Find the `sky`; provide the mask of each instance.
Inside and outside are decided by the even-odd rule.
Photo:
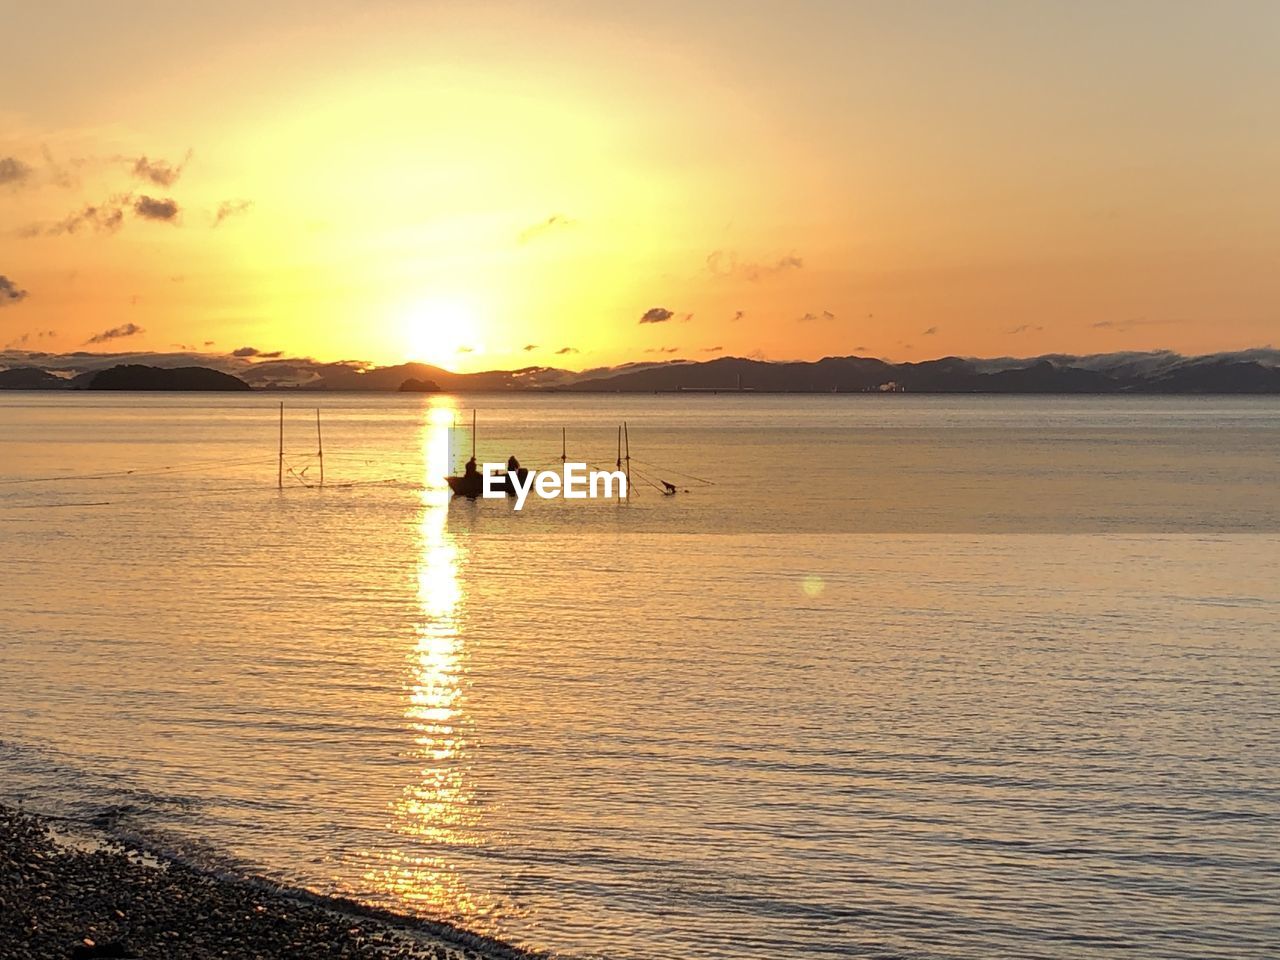
[[[7,9],[0,103],[0,349],[242,352],[390,363],[417,359],[461,371],[543,365],[577,368],[639,360],[733,355],[796,360],[857,353],[898,360],[1162,349],[1201,354],[1277,343],[1280,329],[1280,3],[824,2],[545,2],[530,4],[233,0],[197,5],[52,1]]]

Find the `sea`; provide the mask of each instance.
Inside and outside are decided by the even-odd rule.
[[[482,395],[8,393],[0,394],[0,799],[214,868],[442,921],[562,958],[769,958],[1266,958],[1280,948],[1280,398],[493,394]],[[564,460],[629,473],[627,498],[453,500],[444,482],[474,451],[478,460],[559,471]]]

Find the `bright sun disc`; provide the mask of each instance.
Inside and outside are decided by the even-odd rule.
[[[478,337],[476,312],[468,302],[456,299],[434,298],[418,302],[409,310],[403,323],[403,332],[407,359],[452,369],[472,354],[483,352]]]

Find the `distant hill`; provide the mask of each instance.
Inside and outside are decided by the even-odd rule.
[[[0,389],[22,390],[65,389],[69,388],[69,380],[35,367],[17,367],[5,370],[0,370]]]
[[[203,367],[164,368],[132,364],[116,366],[96,372],[88,381],[87,390],[146,391],[247,391],[251,389],[248,383],[228,373]]]
[[[380,367],[355,360],[323,362],[307,358],[248,359],[228,354],[101,354],[82,352],[55,354],[9,350],[0,355],[0,389],[257,390],[391,392],[436,389],[450,393],[558,390],[581,392],[760,392],[827,393],[877,392],[1027,394],[1280,394],[1280,349],[1260,348],[1190,358],[1168,351],[1123,352],[1087,355],[1051,354],[1028,358],[947,357],[902,364],[864,356],[833,356],[814,361],[769,361],[729,356],[703,361],[634,362],[579,371],[543,366],[461,373],[417,362]]]
[[[1043,358],[1019,361],[991,361],[951,357],[917,363],[894,363],[862,357],[830,357],[814,362],[779,363],[731,357],[702,362],[673,361],[665,365],[578,380],[564,389],[586,392],[734,391],[738,389],[765,392],[864,392],[903,391],[919,393],[1066,394],[1155,393],[1192,394],[1280,394],[1280,366],[1225,356],[1186,359],[1180,357],[1144,367],[1127,358],[1113,366],[1098,363],[1096,358]]]

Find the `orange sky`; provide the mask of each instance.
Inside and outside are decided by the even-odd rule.
[[[800,3],[494,4],[225,2],[197,12],[158,2],[85,5],[67,0],[7,12],[0,115],[0,277],[0,345],[49,350],[257,350],[384,363],[416,358],[463,370],[543,364],[578,368],[629,360],[738,354],[783,359],[863,352],[893,359],[1168,348],[1191,353],[1260,346],[1280,340],[1280,131],[1273,92],[1280,88],[1280,4]]]

